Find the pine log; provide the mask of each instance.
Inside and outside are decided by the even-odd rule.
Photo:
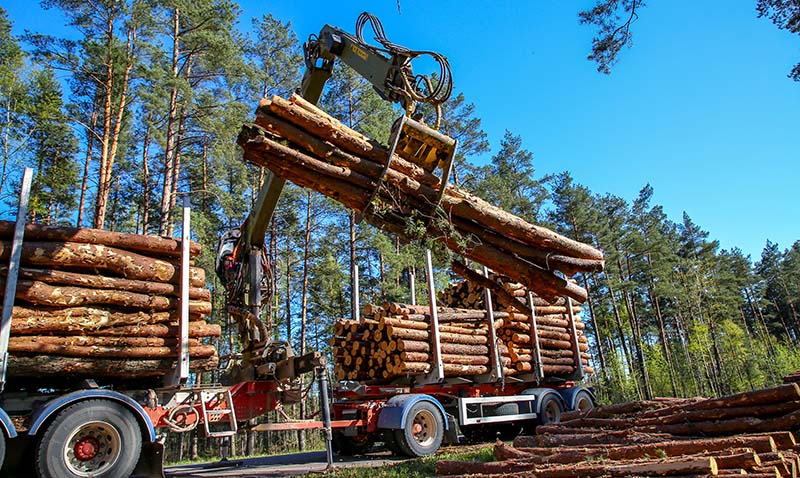
[[[173,347],[178,345],[178,337],[132,337],[110,336],[13,336],[9,338],[9,343],[18,346],[25,344],[45,344],[61,346],[98,346],[121,347]],[[187,341],[190,347],[196,347],[201,345],[200,341],[196,338],[191,338]]]
[[[546,270],[558,270],[570,277],[579,272],[603,271],[605,261],[596,259],[582,259],[560,254],[550,254],[539,248],[533,247],[498,233],[489,229],[483,228],[474,222],[454,217],[451,219],[458,229],[465,231],[498,248],[515,254],[529,261]],[[517,297],[525,297],[527,291],[521,290],[519,295],[510,294]]]
[[[92,307],[50,308],[42,306],[34,308],[16,306],[13,308],[11,330],[13,335],[30,335],[50,333],[79,333],[119,326],[138,324],[139,325],[162,323],[178,320],[179,316],[178,312],[124,312],[107,308]],[[199,320],[201,316],[195,315],[190,320]]]
[[[134,325],[120,326],[103,329],[88,329],[82,332],[86,335],[97,336],[119,336],[142,337],[177,337],[179,332],[177,324],[149,324],[147,325]],[[209,324],[204,321],[194,321],[189,323],[189,337],[217,337],[221,336],[221,327],[217,324]]]
[[[679,459],[626,464],[595,463],[591,464],[579,464],[549,467],[538,467],[534,463],[519,461],[507,461],[486,463],[442,460],[436,463],[436,471],[438,475],[454,476],[463,475],[498,475],[531,471],[534,478],[562,478],[607,476],[611,477],[632,476],[668,476],[698,474],[716,475],[718,471],[717,463],[713,457],[688,457]]]
[[[68,286],[55,286],[39,281],[19,280],[17,285],[16,298],[32,304],[49,306],[70,307],[105,305],[154,311],[161,311],[178,310],[180,306],[179,299],[172,297],[157,296],[113,289],[96,289]],[[189,300],[189,314],[211,314],[211,303],[206,301],[195,301]],[[0,287],[4,287],[6,281],[0,280]]]
[[[10,377],[58,377],[63,378],[78,377],[134,378],[163,376],[174,371],[177,365],[175,359],[146,360],[55,357],[43,355],[31,356],[20,356],[10,355],[8,368]],[[190,370],[196,371],[211,370],[218,366],[219,358],[215,355],[209,358],[194,360],[190,360]]]
[[[800,400],[800,385],[793,383],[771,388],[742,393],[715,399],[711,399],[644,412],[641,416],[643,418],[671,415],[679,411],[683,412],[687,411],[706,410],[727,407],[737,407],[762,405],[771,403]]]
[[[477,213],[478,223],[485,227],[494,225],[493,229],[506,232],[511,236],[528,243],[538,245],[579,258],[602,259],[602,253],[588,245],[570,240],[547,229],[529,224],[519,218],[476,198],[470,198],[466,192],[450,185],[447,189],[446,197],[451,196],[460,201],[450,206],[456,209]],[[262,101],[256,114],[263,114],[267,109],[312,134],[330,142],[348,152],[383,164],[388,158],[388,153],[385,147],[376,142],[356,133],[317,109],[312,112],[276,96],[270,101]],[[460,214],[461,216],[473,219],[475,214]],[[294,94],[293,101],[300,97]],[[468,198],[473,200],[464,201]]]
[[[95,345],[88,346],[72,345],[61,345],[32,341],[18,341],[9,343],[9,353],[14,355],[23,354],[42,354],[50,356],[55,356],[97,358],[125,358],[148,359],[171,357],[177,357],[180,350],[176,347],[157,347],[153,346],[135,347],[128,346],[122,347],[114,347]],[[190,356],[207,358],[216,354],[216,347],[209,345],[200,345],[188,348]]]
[[[370,195],[365,191],[374,189],[364,176],[346,169],[333,166],[278,143],[254,131],[243,131],[239,141],[248,160],[269,168],[275,173],[304,187],[310,187],[342,203],[346,206],[363,212]],[[586,300],[586,291],[574,284],[532,264],[528,264],[512,255],[482,242],[475,241],[466,248],[462,241],[456,241],[431,222],[432,234],[453,250],[467,257],[488,265],[495,269],[503,270],[510,276],[540,290],[543,295],[554,296],[565,294],[581,302]],[[407,195],[403,201],[422,196],[432,203],[436,196],[435,191],[429,189],[422,192],[427,187],[403,175],[399,181],[391,175],[391,168],[386,180],[398,187]],[[393,227],[386,219],[368,214],[365,219],[377,226],[405,237],[403,220],[396,221]],[[315,181],[292,169],[288,164],[298,165],[298,170],[311,170],[318,174],[328,175],[324,181]],[[461,204],[460,198],[455,204]],[[526,224],[517,218],[520,223]]]
[[[672,440],[675,438],[672,435],[660,433],[645,433],[627,430],[598,433],[576,434],[572,435],[552,434],[541,434],[531,437],[518,437],[521,441],[519,446],[524,447],[546,447],[579,446],[611,444],[622,445],[656,443]]]
[[[21,264],[52,267],[72,267],[108,271],[120,275],[124,278],[157,282],[180,283],[180,268],[168,262],[120,249],[103,245],[72,242],[43,242],[27,241],[22,244]],[[202,288],[205,284],[205,271],[197,267],[190,267],[190,286]],[[0,260],[6,261],[10,258],[11,242],[0,241]]]
[[[145,253],[163,254],[168,256],[179,257],[181,253],[181,240],[151,235],[129,234],[97,229],[42,225],[38,224],[25,224],[25,240],[52,242],[72,242],[105,245]],[[0,221],[0,238],[12,238],[15,226],[15,221]],[[194,257],[200,254],[202,248],[198,242],[190,241],[190,256]]]
[[[442,353],[469,355],[487,355],[489,352],[488,346],[482,345],[474,345],[450,343],[442,343],[441,346]],[[424,342],[398,339],[396,342],[398,351],[405,351],[426,352],[430,352],[430,344]]]
[[[172,296],[179,296],[181,291],[178,285],[174,284],[109,277],[95,274],[84,274],[59,270],[28,268],[20,268],[18,278],[36,281],[41,281],[49,284],[74,286],[99,289],[114,289],[153,295]],[[199,287],[190,287],[189,296],[192,300],[211,301],[210,290]],[[5,277],[7,273],[7,267],[0,267],[0,277]]]
[[[443,332],[439,334],[440,342],[448,343],[452,343],[476,345],[482,345],[487,343],[488,341],[486,336],[475,335],[455,334]],[[429,332],[420,330],[399,328],[392,326],[386,326],[386,335],[390,338],[416,340],[429,340]]]
[[[508,307],[512,307],[522,313],[526,313],[530,310],[523,302],[509,294],[506,290],[501,287],[494,281],[478,273],[459,261],[453,261],[451,264],[451,270],[462,277],[469,282],[480,285],[485,288],[489,288],[498,302]]]
[[[720,451],[732,448],[752,448],[756,453],[769,452],[776,452],[777,448],[774,440],[768,436],[750,436],[745,435],[731,437],[685,440],[662,442],[624,447],[611,447],[600,449],[608,459],[627,459],[649,455],[654,456],[663,452],[663,456],[676,456],[690,454],[698,450],[713,451]],[[514,446],[518,448],[524,448],[529,444],[535,446],[536,442],[535,437],[525,436],[520,436],[514,439]]]
[[[561,423],[580,418],[610,418],[619,415],[625,415],[644,411],[648,410],[664,408],[663,403],[656,401],[649,401],[643,400],[618,404],[606,405],[601,405],[586,411],[570,411],[562,413],[561,418]]]

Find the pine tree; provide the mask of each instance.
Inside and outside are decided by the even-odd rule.
[[[32,158],[36,171],[31,190],[30,214],[35,221],[51,224],[63,222],[71,217],[77,202],[76,192],[73,185],[77,182],[78,167],[74,157],[78,150],[77,140],[68,123],[63,107],[62,92],[51,68],[46,68],[34,72],[30,87],[32,132],[31,139]]]
[[[12,24],[5,10],[0,6],[0,155],[2,155],[2,166],[0,166],[0,198],[2,198],[14,158],[20,156],[25,150],[30,133],[33,126],[25,117],[30,108],[26,88],[27,79],[24,64],[25,54],[19,45],[17,40],[11,33]]]

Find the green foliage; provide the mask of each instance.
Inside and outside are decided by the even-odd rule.
[[[638,19],[638,11],[645,6],[645,2],[641,0],[598,0],[595,6],[591,9],[579,12],[580,23],[594,25],[597,29],[597,33],[592,42],[592,53],[586,58],[596,62],[598,71],[610,75],[611,68],[617,61],[617,57],[623,47],[632,45],[631,25]]]
[[[338,468],[329,474],[325,474],[331,478],[424,478],[435,476],[435,465],[440,460],[454,460],[478,462],[487,462],[494,461],[492,446],[484,446],[477,450],[461,451],[457,449],[414,460],[410,460],[378,467],[346,467]],[[314,475],[307,475],[308,478]]]
[[[30,213],[34,220],[39,220],[49,224],[55,224],[69,219],[69,215],[77,203],[76,191],[74,185],[77,181],[78,167],[73,158],[78,150],[77,140],[67,122],[63,107],[60,87],[55,80],[53,70],[48,68],[34,72],[30,88],[32,133],[30,141],[36,170],[31,192]]]
[[[541,206],[547,196],[547,192],[539,180],[534,179],[533,154],[522,147],[522,138],[507,130],[500,144],[500,150],[493,156],[489,165],[479,168],[476,172],[477,178],[475,188],[485,200],[505,210],[515,214],[529,221],[537,222]]]

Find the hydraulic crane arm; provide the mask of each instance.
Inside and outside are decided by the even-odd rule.
[[[337,58],[371,83],[381,98],[401,105],[408,117],[414,113],[419,102],[431,104],[436,110],[437,117],[434,128],[438,128],[440,105],[449,98],[452,91],[452,82],[449,65],[445,56],[429,51],[414,51],[392,43],[386,39],[382,25],[376,17],[366,12],[359,16],[356,26],[357,36],[352,35],[335,26],[325,25],[317,36],[313,36],[304,44],[305,70],[299,94],[313,104],[317,104],[327,81],[331,76]],[[263,246],[264,237],[284,184],[283,180],[270,173],[248,218],[243,243],[258,247]],[[440,70],[437,83],[433,85],[429,77],[421,75],[415,77],[411,64],[412,59],[428,54],[439,64]],[[363,27],[371,23],[376,39],[383,48],[371,45],[363,39]]]
[[[304,45],[305,71],[299,94],[314,105],[319,101],[326,83],[331,76],[337,58],[371,83],[376,92],[385,100],[398,103],[404,108],[405,116],[395,125],[390,150],[430,171],[437,167],[442,169],[442,184],[446,184],[456,146],[455,141],[409,117],[417,114],[418,103],[430,104],[436,111],[436,129],[439,122],[441,104],[449,98],[452,90],[452,80],[447,59],[438,53],[427,51],[416,51],[394,44],[386,38],[380,20],[365,11],[357,19],[355,36],[331,25],[325,25],[318,35],[312,35]],[[233,231],[222,238],[218,251],[217,272],[229,286],[228,302],[247,311],[251,321],[259,317],[263,291],[263,250],[266,234],[285,183],[283,179],[269,172],[241,232]],[[427,76],[414,74],[411,65],[413,59],[427,54],[438,63],[440,70],[435,82]],[[371,45],[363,39],[363,30],[369,24],[380,47]],[[251,331],[254,341],[265,340],[263,328]],[[236,276],[235,287],[230,286],[232,276]]]

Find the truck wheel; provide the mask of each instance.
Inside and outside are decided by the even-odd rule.
[[[62,410],[48,426],[37,445],[35,466],[39,478],[83,477],[100,478],[117,478],[128,477],[133,472],[140,455],[142,444],[142,434],[136,419],[130,411],[121,404],[107,400],[87,400],[72,405]]]
[[[422,400],[416,403],[409,410],[407,419],[404,428],[395,430],[395,437],[398,447],[407,455],[413,457],[419,457],[433,454],[438,450],[442,442],[444,434],[444,419],[440,411],[432,402]]]
[[[538,424],[543,425],[560,422],[560,418],[562,411],[562,406],[556,395],[552,394],[546,394],[542,396],[540,406],[540,414],[538,418]]]
[[[345,436],[344,434],[334,431],[332,443],[333,449],[338,455],[348,456],[361,455],[368,451],[374,444],[374,439],[368,434],[353,436]]]
[[[580,412],[585,413],[593,409],[595,405],[593,400],[590,394],[586,390],[581,390],[575,395],[574,400],[575,406],[574,410]]]
[[[0,432],[0,469],[1,471],[2,467],[4,461],[6,449],[5,435],[1,430]]]

